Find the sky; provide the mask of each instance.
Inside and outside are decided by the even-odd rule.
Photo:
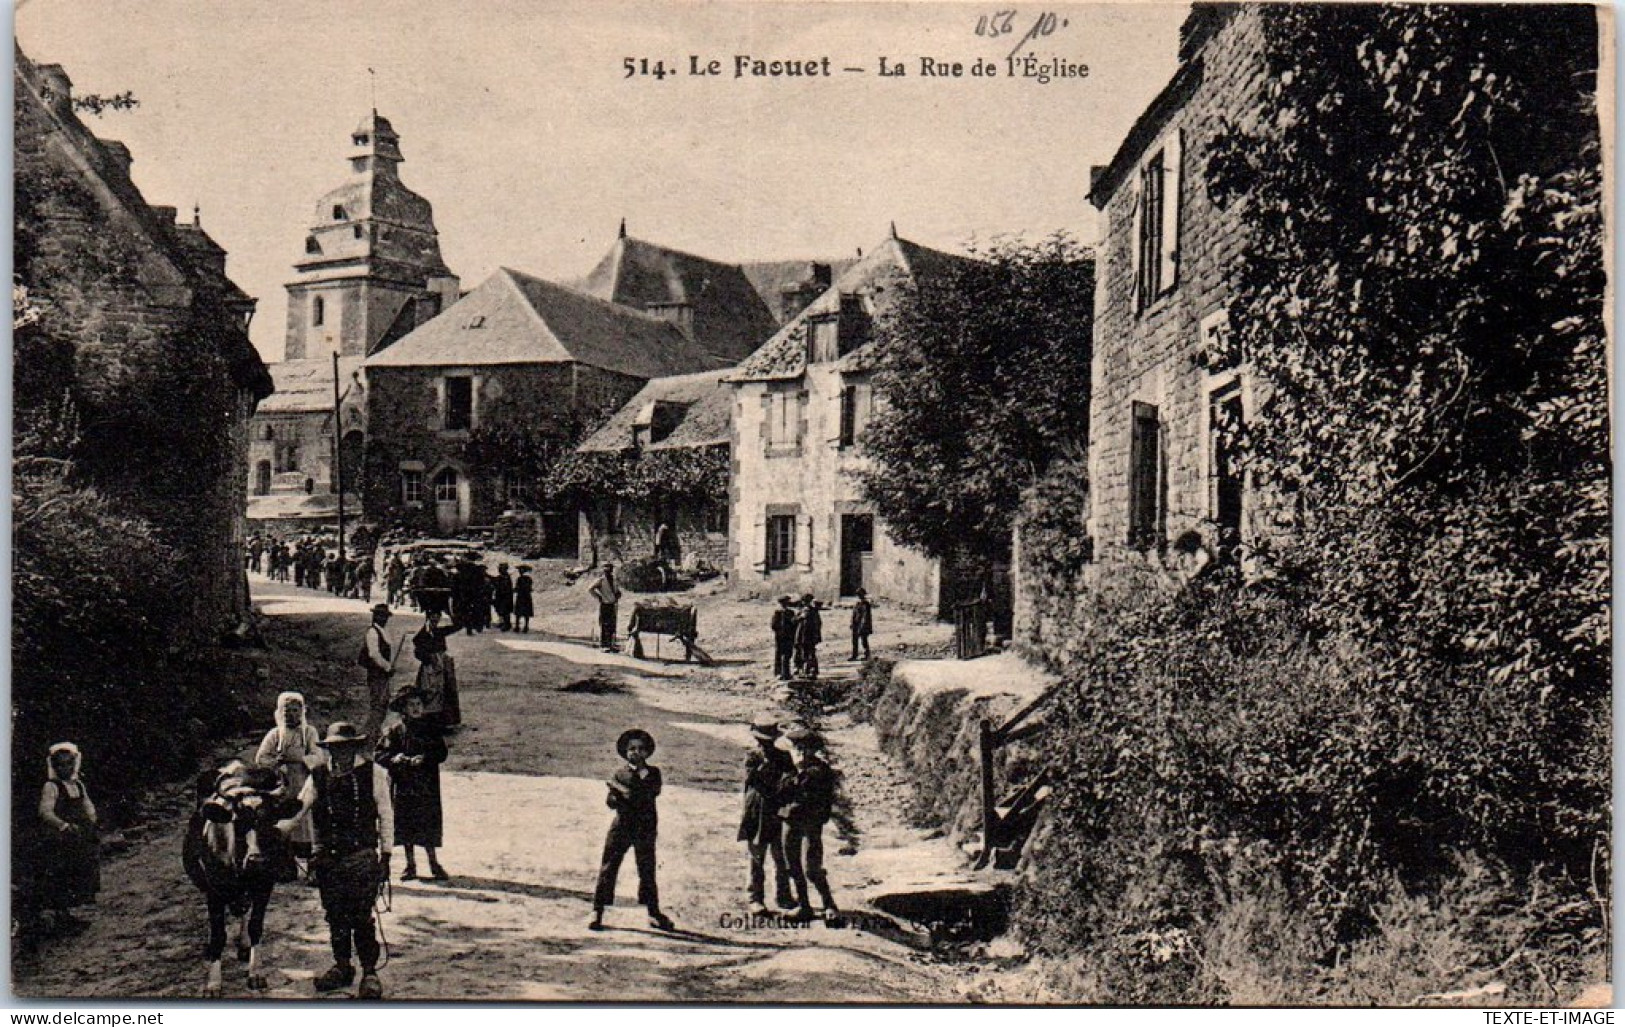
[[[18,41],[33,61],[63,64],[78,92],[135,93],[139,107],[84,119],[98,136],[125,141],[135,157],[131,174],[150,203],[201,210],[202,224],[229,253],[228,273],[261,302],[250,333],[266,360],[281,359],[288,282],[319,198],[348,177],[349,134],[374,104],[401,135],[403,182],[432,202],[444,257],[469,290],[503,265],[562,282],[581,277],[612,245],[622,217],[630,235],[727,262],[844,257],[882,241],[894,221],[902,237],[950,251],[1002,235],[1044,236],[1061,229],[1092,243],[1096,225],[1086,197],[1091,165],[1104,164],[1172,72],[1184,4],[1138,3],[1013,8],[1013,17],[978,24],[994,7],[961,3],[561,3],[533,0],[311,2],[307,0],[21,0],[14,15]],[[829,77],[734,75],[740,58],[829,62]],[[1038,64],[1087,65],[1085,78],[1013,76],[1006,58],[1017,45]],[[960,76],[921,76],[924,59],[962,67]],[[643,61],[665,63],[666,77],[639,74]],[[979,57],[998,69],[995,78],[970,74]],[[695,56],[703,69],[717,60],[719,75],[689,74]],[[906,74],[881,77],[880,58]]]

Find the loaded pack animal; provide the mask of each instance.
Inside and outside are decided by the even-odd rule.
[[[295,880],[298,871],[290,848],[275,827],[276,821],[299,813],[298,798],[282,794],[281,779],[274,770],[233,762],[200,776],[197,790],[198,804],[188,826],[182,855],[185,872],[206,898],[210,933],[206,949],[207,977],[202,993],[205,998],[219,997],[222,989],[222,957],[226,946],[228,913],[241,919],[236,946],[239,960],[247,964],[247,987],[254,991],[265,991],[269,985],[257,953],[274,884]]]

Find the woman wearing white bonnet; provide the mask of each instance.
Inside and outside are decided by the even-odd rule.
[[[50,747],[47,759],[48,779],[42,789],[39,806],[43,834],[39,883],[42,904],[57,914],[56,926],[62,928],[80,925],[67,912],[73,907],[93,902],[99,887],[99,841],[96,810],[80,777],[81,755],[77,746],[70,742],[60,742]]]
[[[325,752],[319,747],[320,734],[307,722],[305,700],[300,692],[282,692],[277,698],[275,724],[266,734],[259,747],[255,759],[258,766],[276,769],[284,781],[284,795],[297,796],[313,768],[325,760]],[[309,858],[314,838],[313,827],[308,815],[299,818],[288,839],[295,854],[303,858]]]

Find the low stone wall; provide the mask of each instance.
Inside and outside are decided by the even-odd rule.
[[[974,660],[901,661],[893,666],[891,677],[870,714],[883,750],[899,761],[915,786],[920,812],[950,833],[954,841],[979,846],[982,814],[980,755],[980,723],[985,717],[997,726],[1045,692],[1056,679],[1007,652]],[[1034,742],[1024,742],[999,749],[995,763],[996,794],[1001,798],[1028,779],[1042,765]]]

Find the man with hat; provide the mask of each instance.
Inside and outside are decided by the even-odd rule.
[[[308,810],[316,835],[312,864],[327,922],[335,964],[313,981],[316,992],[325,993],[348,987],[356,979],[352,953],[361,960],[361,977],[357,998],[382,999],[382,987],[376,973],[380,947],[373,919],[373,904],[380,882],[387,879],[393,839],[393,813],[388,775],[363,756],[369,737],[349,722],[332,722],[320,743],[329,759],[314,769],[300,792],[301,813],[277,824],[278,830],[287,835],[300,815]]]
[[[765,915],[765,857],[771,855],[775,870],[776,904],[783,909],[795,908],[783,846],[783,825],[777,812],[783,787],[795,776],[795,767],[789,754],[777,745],[780,734],[778,719],[772,712],[755,715],[751,723],[751,733],[757,745],[747,754],[742,818],[737,837],[747,843],[750,862],[749,877],[750,912],[754,915]]]
[[[614,579],[614,564],[605,563],[601,578],[590,589],[590,593],[599,603],[599,639],[604,652],[615,652],[617,609],[618,601],[622,594]]]
[[[369,700],[368,714],[363,728],[370,737],[377,738],[389,709],[390,695],[390,680],[393,667],[393,650],[384,633],[392,611],[386,602],[372,606],[372,621],[367,630],[358,661],[366,670]]]
[[[812,593],[802,595],[800,610],[796,616],[795,651],[796,670],[800,676],[815,680],[819,673],[817,649],[822,640],[820,606]]]
[[[797,919],[806,921],[816,918],[809,900],[808,885],[810,880],[822,899],[825,918],[835,916],[837,909],[824,866],[822,830],[832,815],[836,786],[835,772],[821,755],[822,744],[815,732],[803,725],[797,724],[784,729],[784,737],[789,742],[796,769],[784,792],[781,815],[785,822],[784,848],[790,876],[796,891]]]
[[[607,805],[616,812],[605,842],[594,897],[593,914],[588,926],[593,930],[603,930],[603,911],[614,904],[614,889],[621,864],[628,849],[633,850],[639,883],[637,900],[647,908],[650,926],[663,930],[673,930],[673,922],[660,910],[656,877],[657,800],[663,783],[659,769],[646,761],[655,751],[655,741],[647,731],[635,728],[623,732],[617,740],[616,751],[627,764],[615,773],[608,783]]]
[[[775,650],[774,665],[774,673],[781,680],[790,680],[792,675],[792,662],[795,644],[796,622],[797,618],[792,596],[785,595],[780,597],[778,606],[774,611],[771,622]]]
[[[851,615],[850,630],[852,639],[851,660],[855,662],[859,659],[859,649],[861,644],[863,659],[867,660],[871,658],[869,639],[873,631],[873,620],[872,605],[867,598],[866,590],[860,586],[856,591],[856,598]]]

